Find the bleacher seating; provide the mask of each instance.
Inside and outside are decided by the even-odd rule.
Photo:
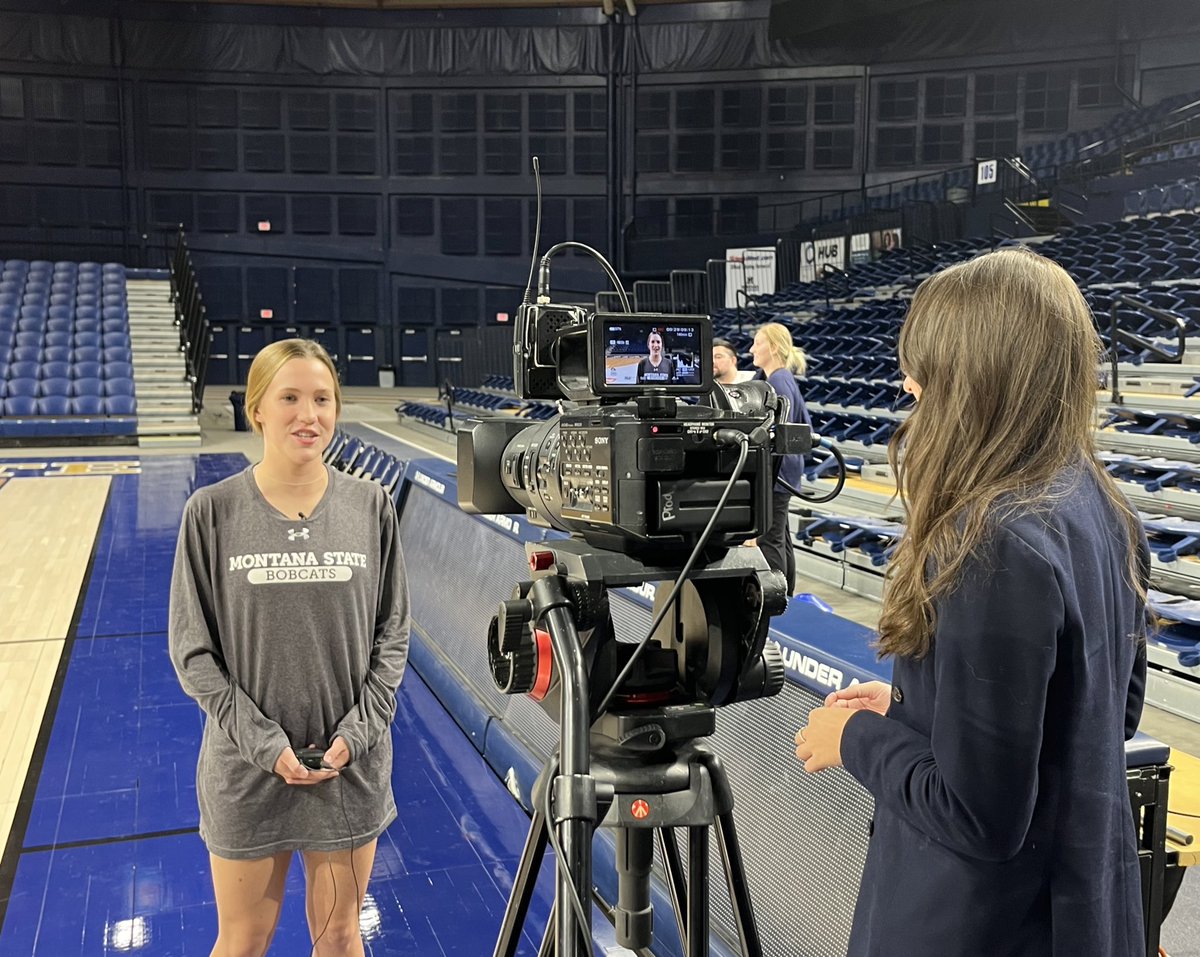
[[[405,461],[339,429],[338,429],[323,455],[324,461],[340,471],[381,484],[390,496],[394,497],[398,492],[406,465]]]
[[[1091,161],[1121,153],[1132,143],[1140,142],[1179,121],[1181,112],[1193,110],[1200,97],[1194,93],[1173,95],[1151,106],[1133,108],[1116,115],[1100,127],[1068,134],[1057,139],[1025,145],[1019,158],[1037,179],[1053,179],[1060,169],[1084,159]],[[897,188],[885,186],[868,190],[866,200],[848,200],[838,204],[832,203],[811,224],[835,222],[886,209],[897,209],[908,204],[953,201],[956,192],[970,189],[974,182],[974,167],[962,167],[908,181]],[[1142,165],[1200,157],[1200,141],[1168,143],[1144,153],[1136,162]],[[1131,215],[1146,215],[1146,209],[1128,209]],[[1188,206],[1171,206],[1170,209],[1188,209]],[[1161,211],[1156,204],[1152,211]]]
[[[58,438],[127,435],[137,433],[124,265],[114,264],[7,260],[0,264],[0,439]]]

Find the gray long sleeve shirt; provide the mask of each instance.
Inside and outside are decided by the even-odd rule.
[[[335,850],[360,845],[379,835],[397,815],[391,789],[391,724],[409,645],[409,603],[395,510],[381,486],[331,470],[328,489],[313,513],[302,521],[287,518],[265,501],[249,469],[195,493],[186,505],[175,560],[170,603],[170,654],[184,691],[198,702],[206,716],[197,773],[200,833],[212,854],[231,859],[259,858],[289,850]],[[338,735],[345,739],[352,758],[339,777],[314,786],[290,786],[272,772],[284,747],[329,746]]]

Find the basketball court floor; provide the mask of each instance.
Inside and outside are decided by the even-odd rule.
[[[217,929],[207,854],[199,836],[194,777],[202,713],[179,689],[167,652],[167,599],[176,534],[184,502],[193,491],[246,467],[253,442],[242,437],[241,444],[206,443],[213,453],[143,455],[106,450],[0,451],[0,918],[0,957],[86,957],[121,954],[186,957],[209,954]],[[400,816],[382,837],[361,922],[368,954],[478,957],[491,951],[529,823],[527,817],[412,668],[402,684],[393,731],[395,793]],[[302,955],[311,950],[303,910],[303,879],[298,858],[292,865],[282,919],[270,955]],[[552,881],[545,867],[520,953],[534,955],[549,913]],[[1172,957],[1198,957],[1195,937],[1170,933],[1182,914],[1173,914],[1163,932]],[[597,953],[629,954],[612,942],[607,922],[597,916]]]

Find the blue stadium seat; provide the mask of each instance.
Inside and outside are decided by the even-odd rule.
[[[16,379],[27,378],[36,380],[40,366],[40,361],[27,361],[18,357],[10,365],[8,374],[10,379]]]
[[[69,306],[74,304],[74,292],[73,287],[70,293],[63,291],[55,291],[52,286],[49,302],[50,307],[63,306]]]
[[[74,335],[74,345],[76,349],[86,347],[99,347],[101,339],[99,333],[77,331]]]
[[[103,415],[105,410],[104,399],[98,395],[78,395],[71,400],[71,413],[77,415]]]
[[[128,378],[107,378],[104,382],[104,394],[109,397],[125,395],[132,396],[134,393],[134,384],[132,379]]]
[[[32,398],[36,396],[38,391],[38,379],[31,377],[24,377],[13,375],[10,368],[10,377],[7,382],[7,394],[9,398],[16,397],[27,397]]]
[[[131,341],[128,332],[104,332],[101,338],[101,346],[107,355],[108,351],[114,349],[123,349],[131,352]]]
[[[103,352],[104,362],[132,362],[131,349],[127,346],[120,346],[118,347],[106,347]]]
[[[121,318],[103,318],[101,325],[102,332],[107,333],[113,332],[124,333],[128,332],[129,326],[127,319]]]
[[[75,362],[72,366],[72,377],[78,379],[89,379],[87,378],[99,379],[102,373],[103,367],[99,361],[85,361],[83,362]]]
[[[13,363],[33,363],[35,366],[40,363],[42,356],[40,346],[18,346],[12,348],[11,357]]]
[[[42,380],[51,379],[65,379],[69,377],[71,368],[70,364],[65,361],[43,361],[40,367],[39,375]]]
[[[70,346],[72,339],[72,333],[68,332],[46,330],[43,341],[44,346]]]
[[[104,373],[107,378],[133,378],[133,366],[131,362],[115,361],[104,363]]]
[[[42,342],[42,334],[39,332],[18,332],[15,339],[15,343],[17,347],[36,347],[40,349]]]
[[[37,413],[43,415],[66,415],[71,414],[71,400],[65,395],[56,394],[37,398]]]
[[[40,358],[42,362],[70,362],[72,349],[68,346],[50,346],[42,349]]]
[[[77,345],[73,348],[72,355],[72,361],[77,363],[82,362],[89,362],[93,361],[98,362],[101,358],[101,349],[97,346],[81,346]]]
[[[65,377],[41,379],[39,383],[38,396],[45,396],[58,395],[65,396],[70,395],[71,384],[71,380]]]
[[[110,395],[105,400],[105,410],[108,415],[131,415],[135,413],[136,409],[136,401],[132,395]]]
[[[73,380],[70,392],[71,396],[94,396],[98,397],[103,395],[103,383],[101,379],[97,377],[89,377],[87,378],[77,378]]]
[[[1194,206],[1192,188],[1186,183],[1181,181],[1171,185],[1166,190],[1163,205],[1164,210],[1170,212],[1188,210]]]
[[[10,396],[4,400],[4,410],[6,416],[24,416],[36,414],[37,401],[34,397],[22,395],[16,396],[11,394],[10,388]]]
[[[94,333],[99,334],[101,330],[100,322],[99,318],[79,316],[77,315],[74,324],[74,331],[77,333]]]
[[[57,316],[53,315],[54,311],[56,307],[51,307],[51,314],[46,323],[45,328],[47,332],[65,332],[69,334],[74,331],[74,324],[73,319],[69,316]]]

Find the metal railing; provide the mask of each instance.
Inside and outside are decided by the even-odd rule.
[[[168,255],[171,295],[175,313],[175,324],[179,331],[180,351],[185,359],[186,377],[191,389],[193,414],[198,414],[201,410],[211,343],[211,334],[193,263],[182,225],[175,235],[175,246]]]
[[[1144,300],[1128,294],[1118,294],[1114,299],[1110,310],[1109,333],[1109,350],[1111,369],[1111,399],[1114,404],[1120,405],[1124,402],[1119,390],[1118,353],[1118,344],[1128,345],[1148,353],[1160,362],[1176,364],[1182,363],[1186,347],[1186,320],[1176,313],[1155,307]],[[1120,328],[1119,319],[1123,306],[1142,312],[1163,323],[1166,332],[1175,333],[1176,341],[1174,350],[1166,349],[1153,340],[1139,333]]]

